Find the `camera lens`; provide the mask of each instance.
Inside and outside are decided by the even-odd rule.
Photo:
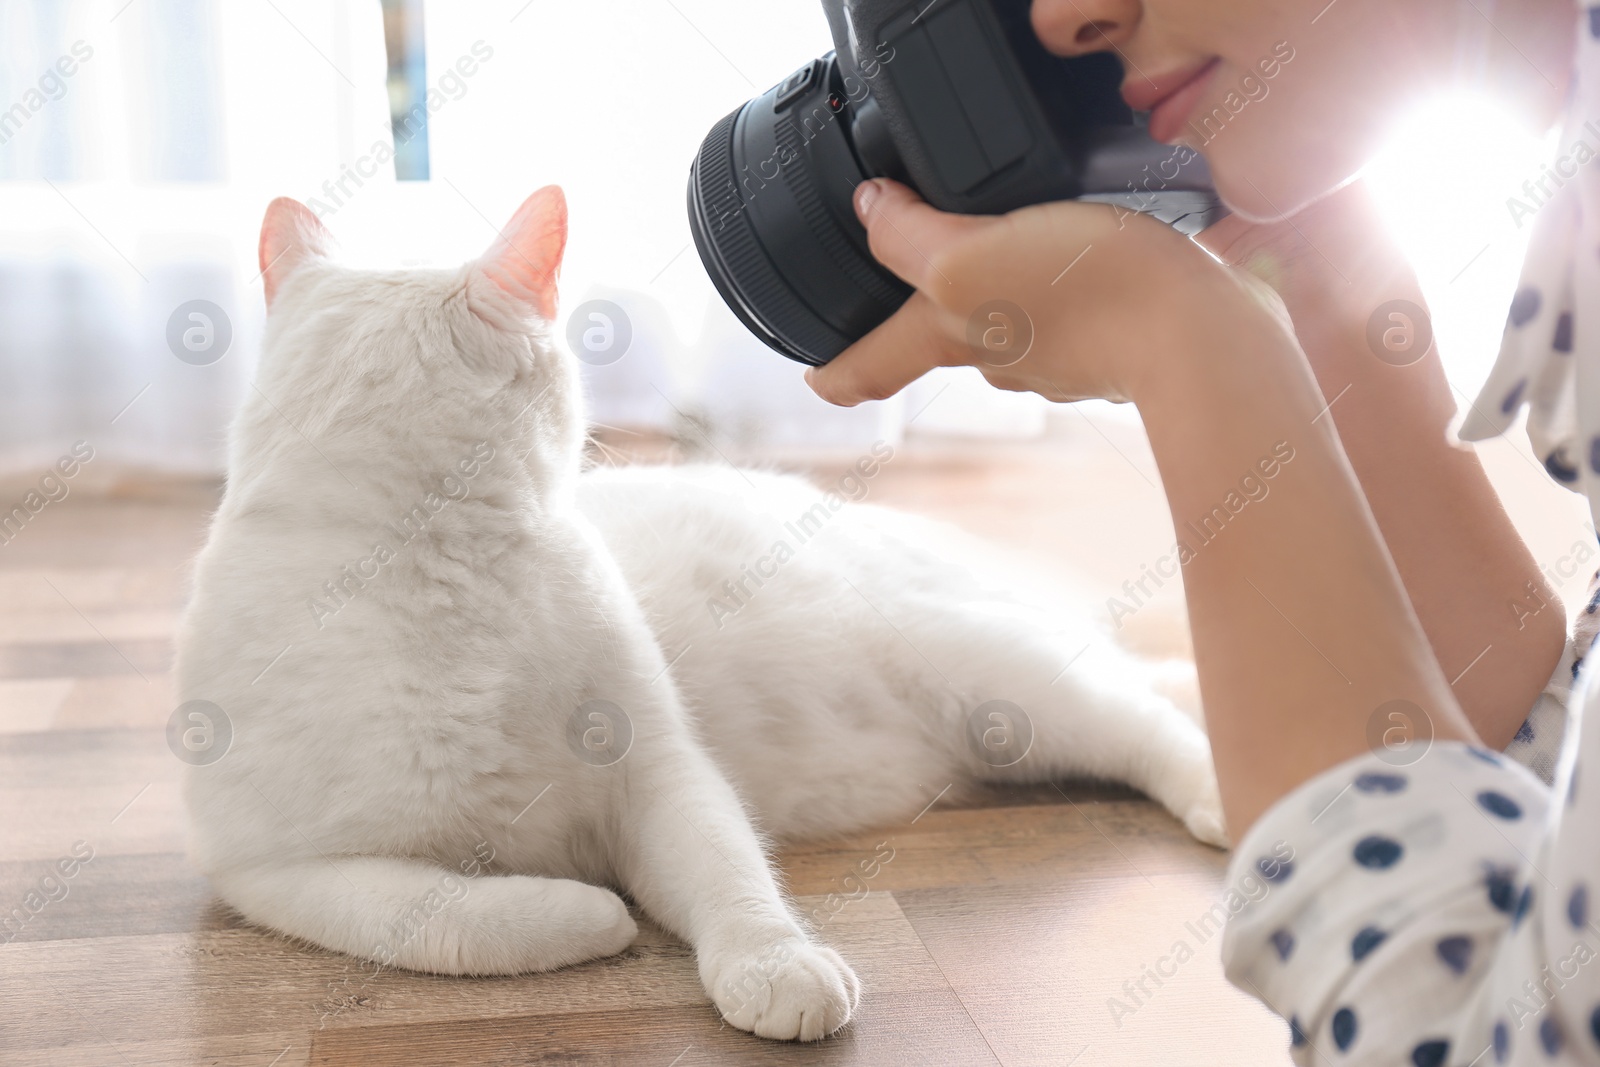
[[[875,128],[865,83],[843,75],[832,53],[799,70],[719,122],[706,137],[692,167],[688,191],[690,224],[697,250],[719,293],[747,327],[773,349],[804,364],[822,365],[883,321],[908,299],[912,289],[874,261],[852,205],[853,190],[865,179],[898,170],[889,138],[870,134]],[[858,122],[864,134],[861,154],[855,144]]]

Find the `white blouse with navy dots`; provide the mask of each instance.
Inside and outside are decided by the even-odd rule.
[[[1229,886],[1251,901],[1230,922],[1222,949],[1227,976],[1287,1019],[1291,1054],[1297,1064],[1487,1067],[1491,1065],[1600,1065],[1600,929],[1591,893],[1600,885],[1600,776],[1589,789],[1584,769],[1600,767],[1600,655],[1580,669],[1584,649],[1570,649],[1560,670],[1575,678],[1560,757],[1549,768],[1553,785],[1504,756],[1458,743],[1438,743],[1417,759],[1380,751],[1334,768],[1288,795],[1252,827],[1230,864]],[[1592,513],[1600,518],[1600,159],[1559,175],[1565,182],[1542,204],[1500,358],[1462,426],[1462,438],[1475,441],[1503,432],[1527,406],[1529,435],[1552,477],[1588,496]],[[1570,146],[1600,130],[1600,11],[1600,6],[1582,6],[1575,75],[1562,146]]]

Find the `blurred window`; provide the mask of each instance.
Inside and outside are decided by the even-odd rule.
[[[402,180],[426,180],[430,177],[426,71],[424,37],[423,0],[382,0],[387,58],[387,86],[395,151],[394,161],[396,178]]]

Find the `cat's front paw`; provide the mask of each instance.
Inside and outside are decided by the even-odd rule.
[[[847,1023],[859,1000],[860,984],[851,968],[831,949],[793,936],[758,947],[723,953],[702,963],[702,979],[724,1019],[732,1025],[769,1039],[807,1041],[821,1039]]]

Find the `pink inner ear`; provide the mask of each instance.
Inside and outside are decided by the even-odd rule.
[[[547,320],[555,319],[558,303],[558,277],[568,233],[568,215],[564,194],[560,187],[552,185],[537,190],[521,206],[480,262],[483,272],[502,290],[531,307]]]
[[[269,308],[282,281],[308,259],[325,255],[331,242],[331,235],[310,210],[292,198],[280,197],[270,203],[263,221],[258,250],[258,257],[266,301]]]

